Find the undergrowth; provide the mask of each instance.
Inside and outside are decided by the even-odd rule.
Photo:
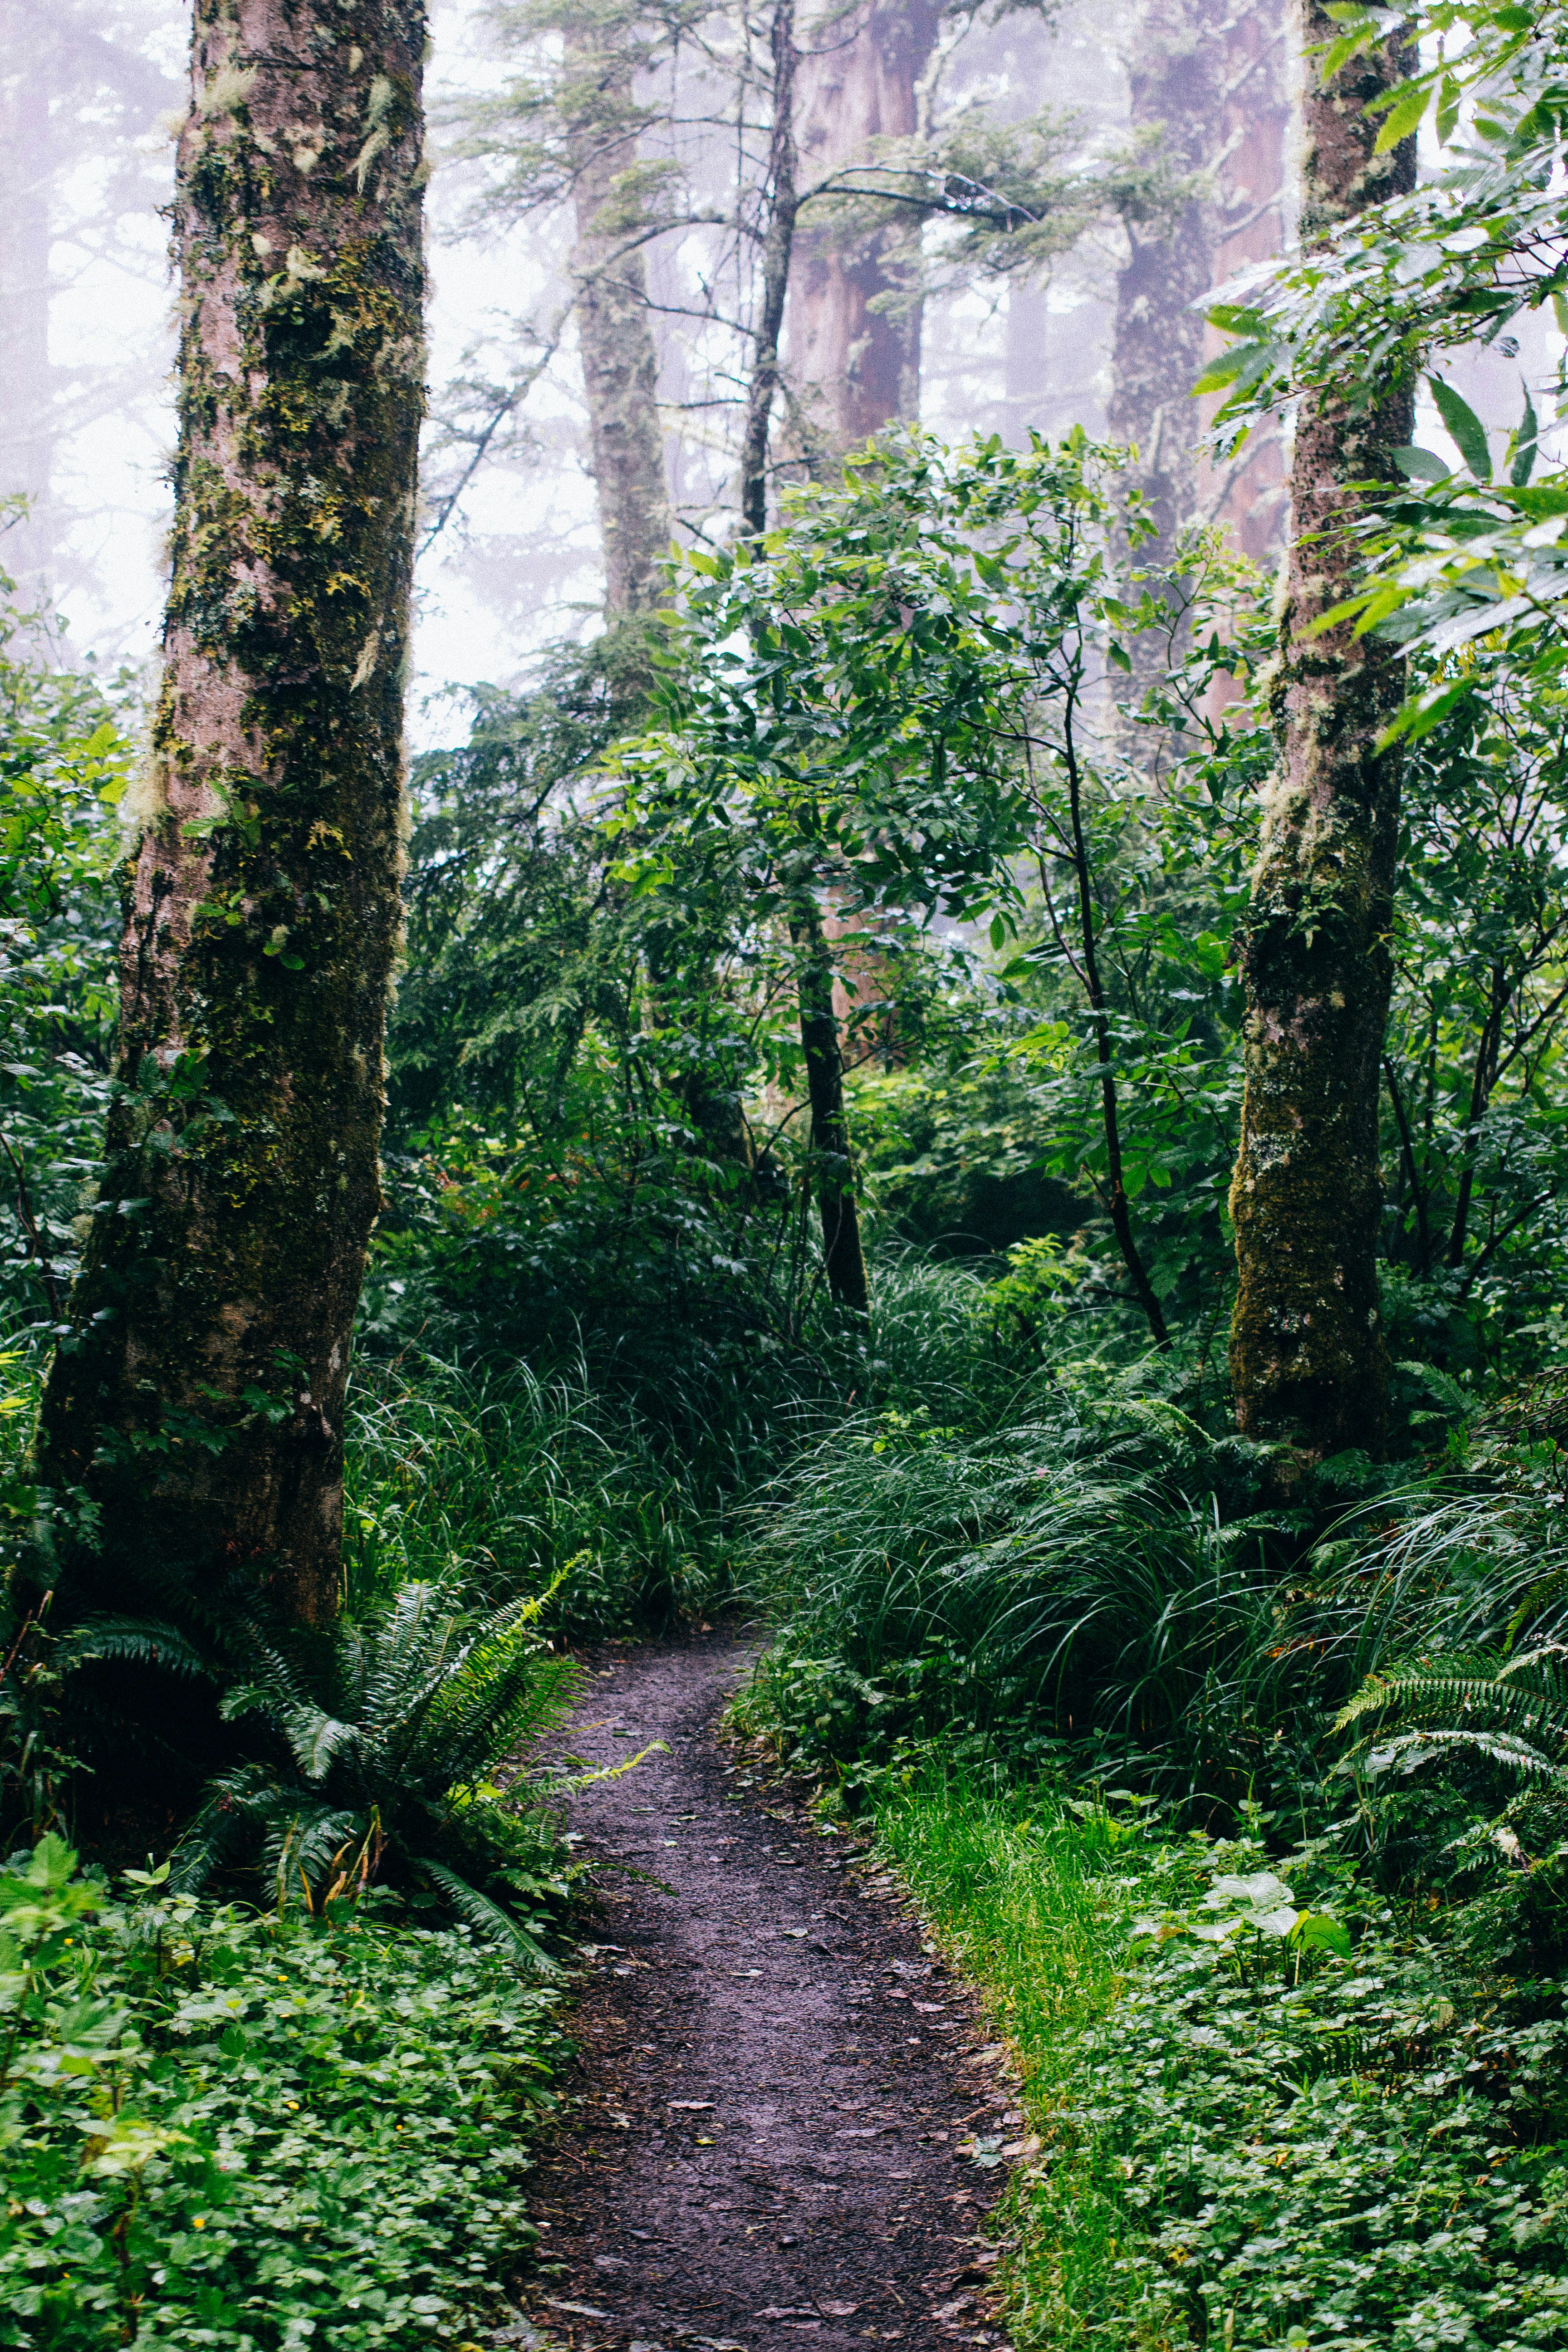
[[[933,1780],[879,1803],[876,1831],[941,1935],[984,1991],[1018,2057],[1032,2137],[1009,2197],[1015,2250],[1006,2284],[1008,2322],[1022,2352],[1037,2347],[1218,2345],[1284,2352],[1331,2343],[1352,2352],[1417,2352],[1439,2344],[1514,2351],[1568,2344],[1567,2014],[1556,1976],[1501,1978],[1466,1965],[1433,1919],[1383,1901],[1320,1847],[1271,1860],[1259,1843],[1152,1832],[1132,1810],[1064,1804],[1049,1790],[983,1798],[955,1780]],[[982,2164],[1004,2152],[981,2142]]]
[[[0,2137],[8,2202],[0,2210],[0,2346],[96,2352],[128,2342],[228,2347],[228,2352],[294,2352],[314,2339],[342,2352],[400,2352],[460,2340],[499,2310],[500,2283],[533,2240],[520,2204],[531,2132],[550,2105],[563,2045],[552,2014],[559,1994],[462,1930],[394,1929],[370,1904],[283,1916],[172,1895],[162,1874],[130,1874],[119,1892],[75,1870],[71,1850],[51,1838],[0,1874],[0,1995],[8,2025],[0,2077]]]

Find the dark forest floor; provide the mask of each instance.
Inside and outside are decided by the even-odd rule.
[[[542,2145],[530,2207],[542,2229],[538,2267],[517,2289],[527,2320],[497,2342],[563,2344],[575,2352],[762,2352],[807,2337],[823,2352],[876,2341],[924,2348],[1002,2345],[984,2292],[994,2253],[984,2226],[1004,2179],[963,2153],[973,2134],[996,2141],[1019,2121],[983,2022],[863,1847],[830,1835],[717,1739],[720,1712],[749,1664],[750,1649],[731,1631],[595,1655],[593,1684],[567,1737],[573,1753],[597,1763],[622,1759],[656,1739],[669,1750],[574,1796],[568,1822],[603,1871],[584,1988],[569,2026],[580,2051],[563,2121]]]

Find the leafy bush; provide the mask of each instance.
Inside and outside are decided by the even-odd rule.
[[[528,2133],[550,2104],[558,2047],[549,1990],[523,1982],[502,1957],[459,1931],[393,1929],[368,1906],[323,1919],[258,1916],[172,1894],[163,1874],[130,1874],[123,1897],[75,1873],[71,1850],[50,1838],[0,1874],[0,1993],[6,2039],[0,2105],[7,2202],[0,2211],[0,2346],[103,2352],[130,2339],[239,2352],[292,2352],[314,2339],[342,2352],[404,2352],[460,2338],[495,2311],[500,2277],[533,2238],[520,2205]]]
[[[125,792],[132,755],[121,712],[93,675],[59,668],[28,646],[29,621],[13,604],[14,583],[0,572],[0,1149],[6,1177],[0,1201],[0,1324],[25,1331],[58,1324],[81,1246],[79,1220],[93,1198],[108,1084],[116,998],[114,954],[118,930],[115,805]]]

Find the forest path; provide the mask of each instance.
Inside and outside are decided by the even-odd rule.
[[[521,2290],[528,2318],[497,2344],[565,2344],[574,2352],[763,2352],[809,2337],[818,2352],[881,2341],[918,2349],[1003,2344],[983,2305],[992,2252],[981,2230],[1004,2179],[960,2152],[978,2134],[994,2149],[1018,2122],[973,2003],[928,1950],[891,1883],[847,1836],[829,1837],[717,1742],[717,1720],[754,1653],[731,1631],[593,1655],[589,1686],[566,1737],[572,1753],[598,1763],[622,1760],[656,1739],[669,1750],[573,1797],[568,1822],[596,1863],[630,1864],[642,1877],[604,1873],[595,1945],[569,2027],[581,2053],[563,2122],[542,2141],[528,2202],[542,2231],[539,2263]]]

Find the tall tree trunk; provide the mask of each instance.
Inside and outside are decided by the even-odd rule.
[[[402,721],[422,377],[421,8],[361,0],[279,9],[272,0],[196,0],[190,109],[179,142],[174,229],[182,275],[179,451],[163,678],[127,880],[117,1102],[93,1236],[43,1401],[39,1473],[61,1504],[66,1568],[79,1596],[127,1601],[149,1570],[203,1582],[247,1574],[299,1621],[329,1620],[339,1597],[345,1389],[351,1331],[378,1192],[384,1003],[397,934],[405,793]]]
[[[740,475],[740,504],[743,530],[759,538],[766,529],[768,460],[772,408],[780,383],[779,348],[789,282],[798,207],[796,176],[797,163],[794,117],[796,56],[794,0],[775,0],[771,31],[773,116],[768,173],[768,224],[763,243],[762,300],[742,437]]]
[[[811,1112],[811,1149],[822,1230],[825,1267],[830,1294],[836,1301],[862,1315],[868,1312],[868,1286],[861,1241],[843,1084],[843,1064],[839,1029],[833,1001],[834,968],[819,920],[814,910],[795,918],[791,929],[799,959],[798,993],[800,1029]]]
[[[1214,281],[1215,217],[1213,204],[1202,197],[1189,204],[1174,228],[1164,219],[1128,220],[1129,257],[1118,278],[1109,428],[1115,441],[1135,444],[1140,456],[1135,478],[1158,526],[1158,538],[1147,551],[1152,561],[1169,562],[1179,526],[1192,515],[1197,502],[1196,452],[1202,420],[1190,389],[1202,372],[1205,325],[1196,305]],[[1137,17],[1129,69],[1131,128],[1159,136],[1159,152],[1172,172],[1185,175],[1213,167],[1220,146],[1225,53],[1216,0],[1144,0]]]
[[[898,418],[918,415],[921,319],[918,304],[900,315],[873,308],[878,298],[899,290],[899,261],[910,233],[895,223],[850,244],[836,239],[830,226],[801,229],[791,295],[791,373],[801,398],[801,436],[809,455],[840,453]],[[910,137],[917,128],[917,92],[938,35],[939,10],[932,0],[856,0],[847,11],[831,5],[817,15],[801,57],[796,110],[803,188],[869,159],[877,138]]]
[[[673,537],[658,401],[658,355],[650,320],[647,268],[641,247],[626,249],[637,210],[622,204],[617,184],[637,163],[631,62],[615,47],[613,26],[595,32],[578,24],[566,36],[567,86],[563,96],[570,129],[578,242],[573,266],[578,287],[577,320],[590,425],[592,459],[605,545],[607,609],[617,615],[650,609],[660,593],[659,566]]]
[[[1285,1441],[1308,1462],[1352,1445],[1380,1452],[1385,1433],[1387,1370],[1375,1258],[1383,1192],[1378,1160],[1378,1079],[1392,972],[1389,945],[1399,796],[1399,759],[1373,747],[1402,691],[1402,665],[1389,649],[1341,625],[1321,636],[1310,634],[1319,615],[1352,591],[1356,548],[1346,529],[1362,509],[1359,483],[1397,478],[1390,452],[1411,438],[1412,397],[1402,389],[1355,411],[1333,396],[1305,399],[1297,427],[1291,478],[1293,525],[1279,665],[1270,691],[1279,752],[1239,956],[1245,985],[1245,1087],[1239,1150],[1231,1192],[1240,1281],[1230,1346],[1240,1428],[1249,1435]],[[1310,60],[1305,109],[1303,240],[1415,182],[1414,142],[1375,157],[1376,123],[1363,109],[1408,68],[1403,54],[1387,47],[1353,61],[1324,89]],[[1320,0],[1306,0],[1306,43],[1327,43],[1335,29]]]
[[[1249,264],[1263,261],[1285,249],[1293,227],[1293,199],[1288,159],[1294,16],[1291,0],[1240,0],[1225,20],[1220,169],[1215,201],[1213,259],[1214,283],[1223,285]],[[1200,465],[1198,499],[1206,515],[1227,525],[1237,546],[1255,562],[1273,568],[1284,548],[1289,514],[1283,422],[1276,419],[1253,430],[1240,452],[1220,473]],[[1199,406],[1201,415],[1219,404],[1217,397]]]

